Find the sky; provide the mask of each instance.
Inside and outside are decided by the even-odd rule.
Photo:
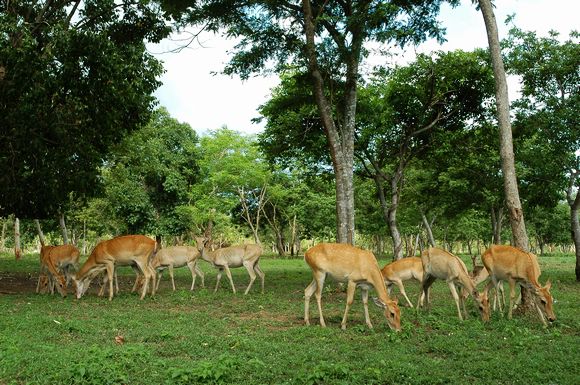
[[[252,124],[252,119],[260,116],[256,109],[268,99],[272,88],[278,84],[278,78],[274,76],[265,77],[257,76],[244,81],[239,78],[219,74],[228,60],[228,52],[233,49],[235,42],[210,34],[204,34],[187,48],[174,52],[175,48],[183,45],[183,39],[188,39],[188,34],[173,34],[159,44],[148,46],[149,52],[163,62],[166,71],[160,79],[164,84],[155,93],[160,105],[167,108],[172,117],[187,123],[200,134],[225,126],[233,130],[249,134],[257,133],[263,130],[264,124]],[[560,31],[562,41],[566,38],[571,30],[580,30],[580,0],[495,0],[495,11],[500,39],[506,38],[508,29],[504,22],[508,15],[515,14],[515,24],[521,29],[535,31],[541,36],[546,36],[549,30]],[[476,48],[487,47],[487,37],[481,13],[475,9],[470,0],[462,0],[461,5],[453,9],[445,5],[440,13],[439,20],[447,30],[446,36],[447,42],[441,45],[434,41],[429,41],[418,47],[409,48],[399,60],[409,60],[417,52],[445,51],[458,49],[469,50]],[[509,83],[510,95],[514,95],[517,81],[513,80]]]

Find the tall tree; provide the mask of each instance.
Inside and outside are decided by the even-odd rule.
[[[570,224],[572,237],[576,251],[576,278],[580,281],[580,225],[579,220],[580,198],[577,192],[580,187],[579,173],[580,167],[580,129],[578,121],[578,106],[580,102],[580,67],[578,61],[580,54],[579,34],[571,31],[568,40],[561,42],[557,33],[551,32],[546,37],[538,37],[535,32],[521,30],[513,26],[505,43],[508,71],[521,77],[522,95],[516,102],[516,126],[526,141],[530,142],[528,154],[524,154],[533,165],[532,170],[536,173],[535,182],[529,186],[539,186],[535,195],[540,201],[552,196],[552,207],[555,207],[557,200],[561,198],[563,192],[570,207]]]
[[[185,22],[200,24],[213,31],[224,31],[227,36],[241,39],[225,73],[237,73],[244,77],[267,68],[274,61],[274,69],[279,71],[291,66],[308,70],[314,98],[326,137],[335,177],[336,199],[337,241],[347,243],[354,243],[355,216],[353,183],[354,149],[354,136],[357,99],[357,87],[361,73],[360,66],[366,54],[365,44],[374,41],[404,45],[411,42],[417,43],[429,36],[440,38],[443,32],[436,19],[442,0],[430,1],[387,1],[373,2],[369,0],[325,1],[314,0],[290,1],[284,0],[258,1],[207,0],[198,3],[186,13]],[[180,10],[173,4],[171,10],[178,14]],[[457,0],[450,0],[451,4],[457,4]]]
[[[193,188],[194,210],[202,223],[216,220],[215,215],[219,215],[222,229],[225,223],[233,215],[250,229],[251,234],[256,243],[260,243],[259,234],[270,174],[260,153],[254,137],[242,135],[242,134],[224,127],[213,131],[201,138],[200,149],[201,182]]]
[[[158,41],[168,34],[169,30],[155,5],[147,1],[66,1],[4,1],[0,3],[0,128],[0,215],[14,213],[21,218],[50,218],[66,210],[70,192],[76,192],[77,196],[90,195],[97,191],[99,170],[111,145],[118,142],[127,133],[146,123],[155,101],[152,93],[160,84],[156,78],[162,73],[162,66],[145,49],[144,40]]]
[[[492,86],[491,74],[484,55],[480,52],[455,51],[446,53],[439,52],[430,56],[420,55],[415,62],[388,72],[386,76],[379,76],[361,91],[361,115],[355,154],[360,161],[362,174],[375,182],[380,203],[394,243],[394,255],[396,259],[403,258],[402,243],[397,226],[396,215],[400,200],[405,171],[411,162],[431,146],[431,138],[438,132],[448,135],[453,131],[466,129],[466,122],[484,119],[486,103],[491,96]],[[423,210],[434,207],[433,202],[423,202]]]
[[[197,163],[199,156],[198,137],[188,124],[179,122],[172,118],[165,109],[161,108],[155,111],[148,125],[126,137],[119,145],[115,147],[109,162],[103,173],[105,181],[107,201],[118,219],[122,219],[126,228],[121,231],[133,233],[144,232],[160,235],[171,235],[178,236],[191,230],[191,224],[186,221],[182,213],[190,203],[190,190],[197,181],[199,169]]]
[[[505,195],[515,246],[525,251],[529,250],[529,243],[526,231],[523,212],[519,194],[515,164],[510,116],[510,109],[506,74],[502,58],[499,38],[496,21],[491,0],[478,0],[479,7],[482,13],[486,29],[496,88],[496,105],[500,139],[500,154],[502,162],[502,171],[504,179],[504,185]]]

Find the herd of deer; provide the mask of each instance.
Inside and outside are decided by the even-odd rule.
[[[66,296],[68,283],[72,282],[78,300],[86,293],[92,280],[99,274],[104,272],[103,285],[99,293],[101,296],[108,285],[110,301],[113,297],[113,285],[116,280],[116,266],[131,266],[137,274],[133,292],[141,285],[141,298],[143,300],[150,286],[152,296],[158,288],[163,271],[168,268],[174,291],[175,287],[173,268],[188,266],[192,275],[191,291],[195,286],[196,277],[199,276],[204,286],[204,272],[196,265],[200,258],[212,264],[218,271],[217,280],[214,292],[218,289],[222,273],[224,270],[235,294],[236,291],[229,268],[245,266],[250,277],[250,282],[245,292],[248,293],[257,275],[261,278],[262,293],[264,289],[264,274],[259,266],[259,259],[262,253],[262,247],[252,244],[227,247],[211,251],[206,246],[207,241],[201,237],[197,239],[197,247],[187,246],[176,246],[159,249],[156,241],[148,237],[140,235],[127,235],[100,242],[94,248],[86,261],[74,275],[71,267],[79,265],[79,250],[72,245],[50,246],[41,246],[40,261],[41,266],[37,292],[47,289],[53,294],[55,287],[62,296]],[[118,283],[115,290],[118,294]]]
[[[420,257],[408,257],[388,264],[381,270],[373,253],[350,245],[331,243],[321,243],[307,250],[304,259],[313,272],[313,280],[305,289],[304,322],[310,325],[309,308],[310,299],[314,293],[317,303],[321,326],[326,326],[322,312],[321,297],[325,279],[328,274],[338,281],[347,283],[347,300],[341,327],[346,329],[346,320],[357,287],[361,287],[366,324],[372,329],[368,311],[368,289],[373,286],[378,296],[372,301],[383,310],[388,326],[395,331],[400,331],[400,311],[397,301],[390,298],[393,285],[397,286],[409,306],[414,307],[404,290],[403,281],[414,279],[421,283],[421,291],[417,307],[429,306],[429,289],[436,279],[446,280],[455,301],[459,318],[463,320],[467,315],[465,301],[469,295],[473,296],[483,320],[487,322],[490,318],[489,289],[495,289],[493,310],[497,306],[502,313],[503,286],[502,282],[507,281],[510,287],[510,298],[508,316],[511,320],[514,305],[516,283],[528,289],[533,304],[545,326],[556,319],[552,309],[551,282],[542,287],[538,280],[541,273],[536,256],[511,246],[493,245],[482,254],[483,266],[475,266],[471,275],[462,260],[448,251],[432,247],[422,252]],[[158,244],[150,238],[140,235],[127,235],[100,242],[93,250],[86,261],[74,275],[72,267],[79,263],[79,250],[72,245],[54,246],[43,246],[40,253],[41,271],[37,287],[37,293],[45,287],[52,293],[55,287],[65,297],[70,283],[75,287],[77,300],[82,297],[95,277],[104,271],[103,285],[99,294],[103,294],[107,285],[109,290],[109,301],[113,296],[113,285],[116,277],[115,266],[130,266],[138,273],[133,290],[141,286],[141,300],[145,297],[150,285],[152,296],[157,291],[163,270],[168,269],[174,290],[173,268],[188,266],[192,276],[191,290],[194,289],[196,277],[200,277],[204,286],[204,275],[197,265],[199,258],[208,262],[218,270],[214,293],[218,289],[221,276],[224,270],[235,294],[236,290],[229,269],[244,266],[251,278],[244,294],[248,293],[257,275],[261,280],[261,288],[264,293],[264,274],[258,264],[263,249],[258,245],[251,244],[221,248],[211,252],[207,247],[207,239],[196,238],[196,246],[177,246],[158,249]],[[477,284],[488,280],[481,294],[477,289]]]

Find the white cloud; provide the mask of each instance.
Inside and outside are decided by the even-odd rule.
[[[263,125],[252,124],[251,119],[258,117],[257,108],[268,99],[271,88],[279,83],[276,77],[257,77],[244,81],[238,78],[211,74],[213,72],[221,72],[228,60],[228,50],[232,50],[234,43],[206,33],[201,39],[203,47],[196,43],[178,53],[164,53],[176,47],[179,43],[168,40],[148,48],[160,59],[164,61],[166,72],[161,79],[163,85],[156,93],[161,105],[165,106],[174,118],[188,123],[198,132],[218,128],[225,125],[232,129],[249,133],[259,132],[263,129]],[[540,35],[545,35],[552,29],[559,31],[562,38],[566,38],[571,30],[579,28],[580,1],[576,0],[504,0],[496,2],[495,12],[501,39],[506,36],[508,28],[503,24],[507,15],[516,14],[515,24],[523,30],[534,30]],[[487,47],[486,32],[482,17],[470,0],[464,0],[459,7],[452,9],[447,6],[443,8],[439,19],[447,30],[447,42],[441,46],[432,40],[419,47],[418,51],[425,52],[436,50],[472,49],[476,47]]]

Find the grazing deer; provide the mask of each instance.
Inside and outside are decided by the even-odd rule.
[[[348,312],[353,302],[356,287],[360,286],[362,290],[362,297],[366,324],[372,329],[368,311],[368,290],[370,286],[374,286],[379,298],[373,298],[374,303],[383,309],[389,328],[400,332],[400,310],[397,305],[397,301],[390,300],[385,283],[376,259],[372,252],[363,250],[347,244],[327,243],[321,243],[306,251],[304,259],[313,271],[313,281],[305,288],[305,324],[309,326],[309,304],[311,296],[315,294],[319,311],[320,323],[322,327],[326,326],[323,316],[321,302],[322,290],[326,276],[330,275],[339,282],[347,282],[347,303],[341,325],[341,329],[346,329],[346,324]]]
[[[473,266],[473,270],[469,274],[473,281],[476,287],[483,282],[489,278],[489,274],[485,266],[477,265],[476,260],[477,256],[473,255],[471,257]],[[502,305],[505,305],[505,298],[503,286],[502,282],[498,282],[497,290],[494,291],[494,299],[493,308],[494,312],[498,306],[501,312],[502,310]],[[461,294],[464,300],[468,297],[469,293],[463,290]]]
[[[264,293],[264,281],[265,275],[259,266],[259,259],[263,252],[262,247],[256,244],[250,244],[226,247],[211,251],[206,248],[206,240],[203,238],[196,238],[196,243],[202,259],[212,264],[218,271],[216,284],[214,294],[218,289],[221,277],[223,271],[225,271],[231,285],[233,292],[237,293],[231,275],[230,268],[245,267],[250,277],[250,281],[246,289],[244,294],[248,293],[258,274],[261,280],[261,292]]]
[[[150,279],[155,277],[155,271],[151,268],[150,263],[157,249],[157,243],[150,238],[140,235],[127,235],[100,242],[95,247],[89,256],[87,260],[79,270],[74,280],[77,288],[76,296],[79,300],[87,290],[92,279],[102,271],[106,270],[109,287],[109,300],[112,300],[113,294],[113,277],[115,270],[115,266],[134,266],[138,268],[140,272],[144,277],[144,281],[140,300],[145,297]],[[154,287],[155,283],[153,281],[152,296],[155,292]]]
[[[191,272],[192,278],[192,284],[190,290],[194,290],[196,278],[199,274],[204,287],[204,274],[197,264],[200,253],[195,247],[189,246],[174,246],[160,249],[152,260],[151,266],[159,272],[155,290],[158,290],[162,274],[165,269],[168,268],[174,292],[176,289],[174,279],[173,269],[187,266]]]
[[[484,294],[493,286],[497,286],[499,281],[505,280],[509,283],[510,289],[510,301],[508,314],[508,318],[512,319],[512,313],[515,296],[515,286],[516,282],[530,290],[534,304],[543,323],[547,325],[544,315],[544,312],[550,323],[556,319],[552,308],[553,300],[550,293],[551,283],[549,279],[544,287],[541,286],[538,281],[541,271],[536,257],[533,253],[525,252],[515,247],[504,245],[492,245],[482,256],[482,260],[492,280],[486,285]],[[537,303],[540,302],[542,306]]]
[[[417,257],[408,257],[390,263],[384,266],[381,271],[388,289],[388,294],[391,295],[392,287],[395,283],[411,308],[414,308],[406,293],[402,282],[407,280],[414,279],[422,283],[423,275],[423,268],[421,258]]]
[[[421,257],[424,273],[421,285],[422,291],[419,300],[418,307],[423,306],[424,299],[427,297],[427,303],[429,306],[429,291],[430,287],[436,279],[441,279],[446,281],[456,304],[458,315],[460,320],[464,320],[461,309],[467,318],[467,313],[463,296],[459,296],[456,289],[457,284],[474,297],[483,320],[489,320],[489,309],[484,304],[473,282],[463,261],[458,257],[442,249],[431,247],[421,253]]]
[[[67,287],[72,278],[72,274],[71,270],[75,268],[78,264],[80,254],[78,248],[72,245],[47,246],[41,246],[40,259],[41,266],[39,278],[37,286],[37,292],[39,292],[41,287],[46,284],[50,293],[53,294],[55,285],[59,292],[64,298],[67,294]]]

